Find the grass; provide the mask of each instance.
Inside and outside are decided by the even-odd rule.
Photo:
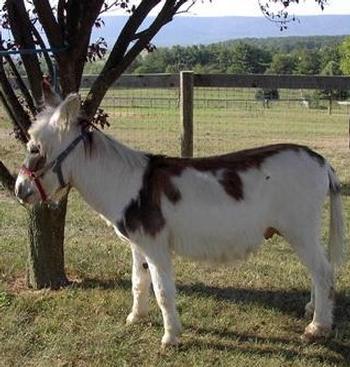
[[[336,325],[332,339],[316,344],[304,344],[299,337],[307,323],[303,316],[303,308],[309,297],[309,276],[292,251],[284,241],[276,237],[266,242],[256,255],[238,267],[215,267],[175,258],[178,293],[177,302],[184,328],[181,347],[163,352],[159,347],[162,330],[161,316],[153,298],[149,319],[138,325],[126,328],[125,319],[131,307],[131,258],[129,248],[117,239],[112,230],[101,221],[74,192],[70,196],[66,228],[65,252],[67,273],[74,282],[70,287],[57,291],[34,291],[26,289],[24,280],[26,256],[26,218],[24,209],[0,190],[0,366],[229,366],[347,366],[350,359],[350,261],[346,262],[338,278],[337,308],[335,313]],[[332,163],[343,183],[343,196],[347,224],[350,218],[350,181],[347,114],[328,115],[326,111],[306,110],[296,104],[289,106],[280,104],[264,110],[261,105],[252,101],[225,108],[212,107],[195,109],[195,155],[211,154],[281,141],[306,144],[324,154]],[[111,134],[140,149],[171,154],[179,154],[179,141],[178,110],[174,108],[138,108],[125,106],[118,108],[108,107],[112,122]],[[0,156],[14,171],[23,157],[21,149],[8,137],[9,127],[4,119],[0,124]],[[207,93],[203,90],[200,95],[215,99],[223,99],[232,92],[211,90]],[[328,204],[324,210],[323,242],[328,239]],[[134,91],[141,96],[148,95],[143,91]]]

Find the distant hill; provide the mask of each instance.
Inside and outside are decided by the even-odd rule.
[[[323,47],[333,47],[339,44],[343,41],[346,36],[342,35],[333,36],[326,35],[322,36],[289,36],[281,37],[259,38],[245,38],[237,39],[215,43],[215,44],[219,45],[223,45],[229,47],[239,42],[243,42],[247,44],[269,50],[278,50],[279,52],[288,53],[296,49],[311,49],[309,50],[319,49]]]
[[[350,34],[350,15],[323,15],[319,16],[307,16],[299,17],[299,21],[291,22],[286,31],[281,32],[278,26],[262,17],[197,17],[187,16],[177,17],[162,30],[157,36],[153,42],[158,46],[186,45],[201,44],[207,44],[237,39],[248,38],[286,37],[295,36],[312,36],[335,35],[346,35]],[[123,16],[103,17],[106,26],[93,31],[93,40],[100,36],[104,37],[110,48],[116,36],[128,18]],[[149,20],[145,20],[145,26],[149,25]]]

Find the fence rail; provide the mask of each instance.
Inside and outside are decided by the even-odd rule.
[[[196,87],[250,88],[291,89],[342,89],[346,90],[350,89],[350,77],[342,76],[326,76],[286,75],[261,75],[257,74],[251,75],[219,74],[193,74],[193,86]],[[113,85],[113,87],[142,88],[167,88],[180,87],[180,74],[137,74],[135,75],[122,75]],[[89,88],[97,77],[93,75],[87,75],[83,77],[81,86],[84,88]]]
[[[284,89],[350,89],[350,78],[341,76],[316,76],[294,75],[248,75],[206,74],[195,74],[194,79],[194,85],[202,87],[224,87],[228,88],[232,87],[251,88]]]

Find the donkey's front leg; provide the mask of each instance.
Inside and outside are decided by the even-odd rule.
[[[148,258],[149,267],[156,299],[162,313],[164,328],[165,332],[162,338],[162,346],[177,345],[179,341],[177,338],[181,331],[181,323],[176,308],[175,299],[176,291],[172,273],[170,254],[163,256],[161,261],[155,261],[152,259]]]
[[[135,245],[131,245],[133,261],[132,270],[132,282],[133,302],[132,311],[128,316],[126,321],[131,324],[146,316],[148,313],[149,300],[150,286],[151,280],[148,268],[148,264],[143,254],[139,251]]]
[[[311,295],[310,300],[305,306],[305,317],[308,318],[312,318],[314,313],[315,307],[315,287],[312,283],[311,290]]]

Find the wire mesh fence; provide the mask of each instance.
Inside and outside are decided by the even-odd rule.
[[[335,149],[339,145],[347,149],[348,129],[348,116],[346,104],[339,104],[333,101],[331,115],[329,109],[329,100],[319,100],[316,108],[304,103],[305,99],[297,98],[300,91],[290,90],[280,90],[279,99],[266,101],[255,98],[259,89],[251,88],[195,88],[195,106],[194,123],[195,155],[203,155],[210,153],[217,153],[254,146],[279,142],[289,142],[308,145],[316,149],[323,149],[326,145]]]
[[[279,99],[266,102],[256,97],[258,89],[254,88],[210,88],[196,87],[194,95],[194,145],[195,155],[216,154],[236,149],[263,144],[285,141],[311,145],[316,148],[325,143],[334,148],[340,143],[347,147],[348,131],[348,114],[350,106],[346,103],[333,101],[331,115],[329,111],[329,99],[317,100],[318,105],[314,107],[307,103],[299,96],[307,94],[299,90],[279,90]],[[112,129],[121,141],[140,149],[146,149],[167,154],[179,154],[179,147],[181,128],[179,121],[179,92],[177,88],[159,89],[130,89],[125,88],[111,90],[104,99],[102,106],[109,114],[112,125]]]
[[[101,107],[109,114],[109,118],[111,125],[111,130],[118,140],[135,148],[161,154],[174,155],[180,155],[180,137],[181,131],[179,121],[179,92],[178,88],[157,89],[145,89],[123,88],[121,89],[113,89],[108,93],[104,99]]]

